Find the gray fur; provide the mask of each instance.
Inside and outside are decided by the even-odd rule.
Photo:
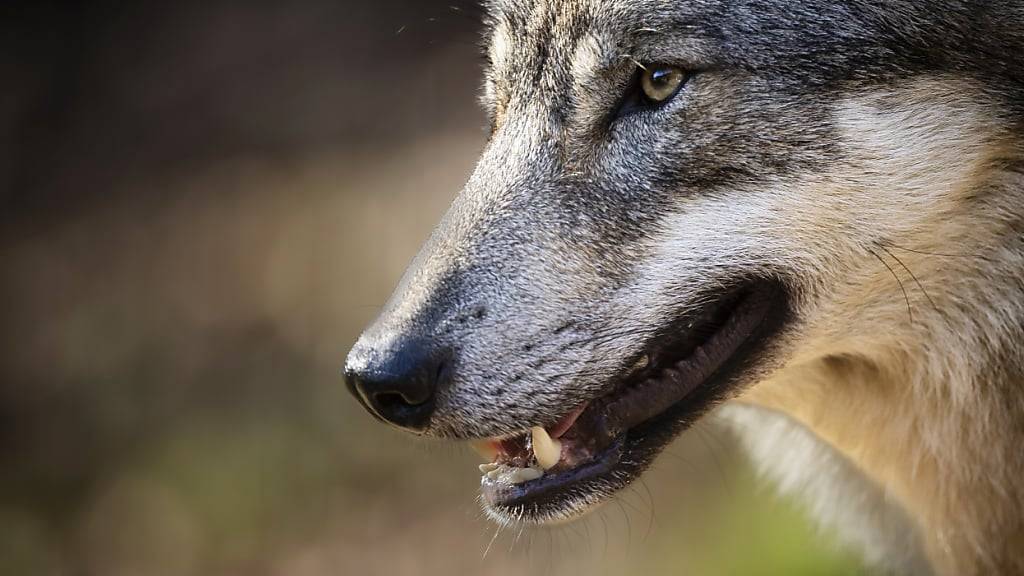
[[[504,0],[489,3],[489,63],[483,97],[493,130],[475,172],[407,273],[381,316],[362,337],[348,360],[354,366],[411,338],[425,338],[452,346],[453,380],[440,394],[428,434],[451,438],[498,436],[554,422],[571,408],[607,392],[614,379],[668,322],[701,305],[711,290],[752,276],[781,280],[793,294],[794,318],[745,381],[750,385],[774,372],[802,350],[805,336],[839,287],[878,270],[877,247],[908,242],[931,220],[899,217],[899,211],[921,199],[872,187],[874,174],[837,111],[868,98],[872,112],[908,108],[910,85],[956,79],[945,101],[981,110],[980,141],[1010,142],[997,162],[1002,184],[978,183],[1015,197],[999,201],[998,215],[1019,233],[1024,227],[1024,191],[1019,187],[1024,119],[1024,4],[1010,1],[721,1]],[[664,106],[616,118],[615,110],[639,63],[674,63],[694,72],[679,95]],[[817,230],[784,229],[772,218],[801,204],[824,215],[840,214]],[[965,199],[958,210],[983,222],[998,209]],[[1009,231],[995,237],[1009,254],[991,258],[1020,259],[1021,247]],[[1020,351],[999,348],[996,354],[1020,373]],[[1021,274],[1008,264],[1002,272],[1021,294]],[[887,292],[890,302],[903,305],[899,293]],[[1019,309],[1003,309],[1010,325]],[[817,179],[821,189],[809,189],[805,183]],[[949,293],[950,302],[971,296]]]

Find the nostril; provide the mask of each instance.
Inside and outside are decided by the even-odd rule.
[[[411,430],[422,430],[428,422],[433,409],[432,396],[421,397],[409,397],[404,392],[390,391],[382,391],[372,395],[371,403],[375,412],[385,420]]]
[[[452,362],[452,352],[433,341],[417,338],[403,341],[400,345],[393,345],[385,349],[357,349],[351,354],[345,370],[346,382],[350,390],[369,411],[381,419],[407,429],[422,430],[428,425],[435,406],[435,394],[451,378]]]
[[[390,411],[423,404],[426,401],[418,402],[412,402],[401,394],[394,392],[377,393],[374,397],[374,403],[380,408],[386,411]]]
[[[377,393],[373,395],[373,401],[378,407],[386,409],[392,408],[411,407],[417,407],[425,404],[430,401],[432,395],[428,394],[408,394],[404,392],[394,391],[386,391]]]

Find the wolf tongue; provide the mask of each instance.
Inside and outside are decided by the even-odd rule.
[[[496,441],[491,440],[476,440],[470,442],[470,447],[488,462],[491,462],[498,456],[499,448]]]

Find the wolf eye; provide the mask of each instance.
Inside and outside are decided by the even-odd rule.
[[[644,97],[652,104],[659,104],[667,101],[677,94],[686,79],[686,74],[681,68],[665,65],[651,65],[641,70],[640,77],[640,86]]]
[[[676,96],[689,79],[692,74],[680,67],[662,64],[638,65],[629,87],[612,116],[611,120],[623,117],[642,110],[653,109],[666,103]]]

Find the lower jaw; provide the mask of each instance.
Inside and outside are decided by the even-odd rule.
[[[760,317],[753,328],[724,362],[715,367],[711,374],[684,397],[653,416],[628,428],[614,437],[609,444],[587,461],[572,468],[519,484],[507,484],[483,480],[481,489],[486,513],[499,522],[550,523],[568,520],[583,514],[640,476],[664,447],[705,413],[726,399],[761,361],[766,349],[765,343],[782,328],[788,313],[784,291],[779,285],[761,286],[757,294]]]

